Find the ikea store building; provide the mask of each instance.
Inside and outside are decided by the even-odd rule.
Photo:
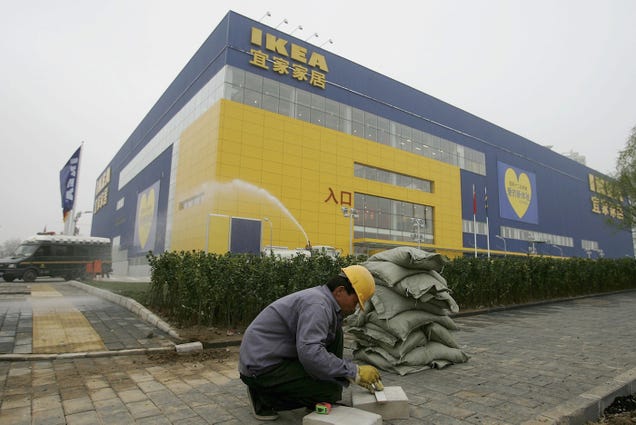
[[[607,207],[604,189],[605,175],[426,94],[278,30],[230,11],[145,117],[97,179],[92,234],[113,239],[115,273],[148,274],[146,252],[205,250],[212,252],[260,252],[267,246],[291,248],[324,245],[349,253],[369,254],[396,246],[417,246],[453,257],[463,255],[537,255],[592,258],[634,256],[631,231],[618,231],[606,224],[608,218],[621,219],[622,211]]]

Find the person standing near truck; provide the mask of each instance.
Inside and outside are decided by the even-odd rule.
[[[276,412],[304,407],[312,409],[319,402],[337,403],[342,397],[342,389],[353,382],[373,391],[382,388],[379,371],[372,366],[364,365],[358,366],[350,360],[343,358],[343,337],[342,320],[354,312],[358,304],[363,311],[365,302],[370,299],[375,290],[374,280],[370,272],[361,265],[352,265],[344,268],[325,285],[299,291],[279,299],[264,309],[247,328],[242,340],[239,357],[239,370],[241,379],[247,386],[253,414],[259,420],[275,420],[278,416]]]

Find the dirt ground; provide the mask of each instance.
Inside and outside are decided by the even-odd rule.
[[[631,425],[636,424],[636,393],[628,396],[616,398],[612,404],[606,410],[605,416],[593,424],[592,425],[600,424],[613,425]]]
[[[219,343],[225,341],[236,342],[241,340],[243,329],[232,329],[203,326],[191,326],[189,327],[176,329],[177,333],[185,340],[197,341],[213,343]]]
[[[242,335],[242,330],[232,329],[223,329],[214,327],[202,326],[190,326],[192,327],[178,328],[175,329],[182,339],[184,343],[198,341],[202,342],[204,350],[200,352],[181,354],[177,354],[176,351],[159,353],[148,355],[148,359],[161,363],[184,362],[203,362],[212,361],[221,363],[226,362],[238,362],[238,356],[239,346]]]

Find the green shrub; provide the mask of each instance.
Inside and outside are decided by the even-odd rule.
[[[148,297],[149,305],[181,324],[222,324],[228,326],[246,325],[268,304],[287,294],[325,283],[343,267],[363,261],[362,257],[341,257],[335,260],[325,255],[319,254],[311,257],[297,256],[286,261],[272,256],[259,256],[244,254],[226,254],[222,255],[197,251],[166,252],[159,256],[149,253],[148,258],[152,273]]]
[[[346,256],[335,259],[321,254],[310,257],[299,256],[286,260],[270,256],[263,257],[243,254],[215,254],[198,251],[165,252],[159,256],[149,253],[148,258],[152,272],[151,283],[147,298],[150,306],[183,325],[191,324],[237,326],[246,325],[268,304],[287,294],[325,283],[343,267],[365,261],[365,257]],[[443,272],[453,296],[462,309],[475,309],[527,303],[536,301],[636,288],[636,261],[630,258],[593,260],[580,258],[562,259],[532,256],[520,257],[509,257],[491,259],[464,257],[453,259]]]

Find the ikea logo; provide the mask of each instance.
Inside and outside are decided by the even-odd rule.
[[[292,78],[309,83],[311,85],[324,89],[326,84],[326,77],[325,73],[329,71],[324,55],[310,51],[306,48],[293,43],[269,33],[265,33],[260,29],[252,27],[250,40],[252,45],[260,47],[260,49],[251,48],[250,53],[252,57],[250,64],[264,69],[271,70],[281,75],[288,75]]]

